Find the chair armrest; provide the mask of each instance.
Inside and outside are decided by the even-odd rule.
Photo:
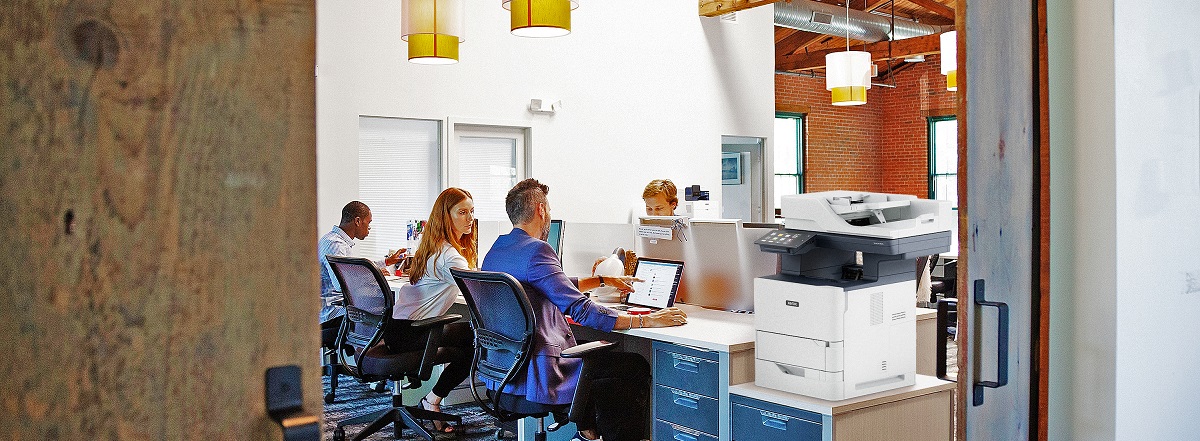
[[[442,326],[459,320],[463,317],[459,314],[445,314],[445,315],[433,317],[412,322],[410,326],[414,328],[422,329],[437,326]]]
[[[578,345],[565,349],[561,353],[561,357],[566,358],[581,358],[591,353],[608,349],[616,345],[614,343],[601,340]]]

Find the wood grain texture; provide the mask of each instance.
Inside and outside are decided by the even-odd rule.
[[[952,439],[952,416],[953,390],[949,390],[916,396],[897,401],[889,402],[837,415],[833,419],[833,439],[840,441],[867,441],[878,440],[901,441],[948,441]]]
[[[967,210],[960,209],[964,248],[960,254],[960,307],[967,306],[959,321],[971,330],[958,336],[960,350],[967,352],[965,368],[960,370],[958,380],[965,389],[965,439],[1028,440],[1036,417],[1031,409],[1032,375],[1036,372],[1032,338],[1037,325],[1032,316],[1035,310],[1036,215],[1038,195],[1036,169],[1039,159],[1037,137],[1034,2],[973,2],[955,9],[966,16],[959,20],[959,95],[965,100],[959,107],[966,110],[964,130],[960,139],[960,158],[965,158],[966,175],[960,174],[960,195],[965,195]],[[1000,331],[995,308],[974,307],[974,281],[985,280],[987,300],[1009,305],[1008,385],[998,388],[985,388],[983,405],[972,406],[972,384],[978,381],[996,381],[998,368],[996,345]],[[962,275],[964,255],[966,274]]]
[[[747,9],[773,3],[778,0],[698,0],[699,13],[701,16],[714,17],[744,9]]]
[[[1049,364],[1050,304],[1050,191],[1049,76],[1049,57],[1047,19],[1047,0],[1035,0],[1038,15],[1037,28],[1038,51],[1037,58],[1039,64],[1038,77],[1039,176],[1038,197],[1040,211],[1038,222],[1038,263],[1039,275],[1037,283],[1039,292],[1038,339],[1036,343],[1038,357],[1037,370],[1037,439],[1044,441],[1048,439]]]
[[[290,1],[219,1],[173,3],[116,1],[14,0],[0,10],[0,124],[5,146],[0,151],[0,238],[6,245],[0,264],[4,308],[0,309],[0,332],[11,341],[0,370],[7,384],[0,396],[0,439],[277,439],[278,431],[265,415],[262,379],[267,366],[301,364],[307,409],[320,413],[317,269],[315,258],[314,3]],[[284,280],[308,280],[312,290],[286,291]]]

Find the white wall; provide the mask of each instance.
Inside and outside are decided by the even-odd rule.
[[[719,199],[720,189],[719,164],[721,135],[770,137],[774,112],[772,8],[760,7],[738,13],[737,24],[698,16],[695,1],[650,1],[628,0],[582,1],[572,17],[573,34],[555,39],[529,39],[512,36],[507,29],[508,16],[497,1],[467,1],[466,40],[460,47],[460,63],[444,67],[409,64],[399,31],[400,2],[392,0],[318,1],[318,221],[321,232],[336,222],[341,205],[357,196],[357,117],[363,115],[434,119],[469,118],[532,126],[531,176],[549,185],[554,217],[579,222],[628,222],[631,208],[639,205],[642,187],[653,178],[670,178],[680,185],[699,184]],[[526,110],[534,96],[562,100],[563,108],[554,116],[534,115]]]
[[[1200,429],[1200,421],[1193,417],[1200,381],[1195,374],[1200,358],[1194,342],[1200,340],[1200,312],[1195,303],[1200,296],[1200,165],[1200,54],[1189,31],[1200,15],[1173,2],[1121,0],[1109,3],[1074,0],[1050,1],[1052,202],[1050,439],[1191,439]]]

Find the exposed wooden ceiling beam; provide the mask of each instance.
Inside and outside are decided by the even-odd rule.
[[[799,31],[791,28],[776,26],[774,28],[774,42],[777,44],[788,36],[792,35]]]
[[[908,0],[908,1],[924,8],[939,16],[950,19],[951,21],[955,20],[955,11],[951,8],[944,5],[935,0]]]
[[[934,34],[924,36],[892,41],[890,55],[888,41],[884,41],[868,44],[864,50],[860,45],[851,49],[869,51],[873,61],[900,58],[912,55],[934,54],[940,52],[940,35]],[[776,58],[776,70],[792,71],[820,68],[825,67],[825,55],[845,50],[840,48],[837,48],[791,55]]]
[[[809,43],[825,36],[826,35],[803,31],[798,31],[775,43],[775,56],[778,58],[791,54],[798,49]]]
[[[714,17],[744,9],[747,9],[767,4],[773,3],[778,0],[699,0],[699,13],[701,16]]]

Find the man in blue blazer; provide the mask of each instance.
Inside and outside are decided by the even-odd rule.
[[[508,273],[523,284],[537,318],[538,329],[534,338],[533,352],[526,375],[507,386],[503,392],[523,396],[529,401],[547,404],[565,404],[571,402],[580,372],[579,360],[560,358],[561,350],[577,344],[563,314],[569,315],[576,323],[606,332],[641,327],[677,326],[686,323],[686,314],[674,307],[635,317],[615,311],[593,302],[579,291],[610,284],[624,291],[629,291],[628,279],[593,277],[573,281],[565,275],[553,250],[545,241],[550,229],[550,211],[547,200],[548,187],[533,179],[525,179],[511,189],[506,196],[506,211],[514,226],[513,231],[498,238],[485,257],[481,270]],[[640,440],[648,438],[645,433],[648,426],[650,367],[638,354],[611,352],[596,358],[596,383],[592,394],[595,411],[590,421],[577,421],[577,439],[592,440],[601,436],[608,441]]]

